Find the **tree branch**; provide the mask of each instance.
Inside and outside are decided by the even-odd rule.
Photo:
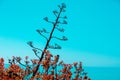
[[[64,41],[69,40],[64,36],[61,38],[55,37],[51,37],[53,38]]]
[[[32,77],[33,79],[36,74],[39,68],[40,64],[39,64],[42,60],[44,56],[44,52],[47,48],[52,37],[52,35],[56,26],[57,26],[58,21],[61,13],[65,7],[65,4],[63,7],[63,3],[61,9],[60,7],[60,12],[59,12],[55,22],[53,25],[53,27],[51,31],[50,35],[45,46],[40,59],[37,66],[36,65],[36,69],[33,73]]]
[[[48,38],[42,34],[40,30],[37,29],[36,31],[43,37],[47,40],[48,40]]]

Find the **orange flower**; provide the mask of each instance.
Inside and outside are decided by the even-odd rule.
[[[9,67],[10,71],[14,71],[12,72],[17,73],[20,71],[20,67],[18,65],[14,64],[13,64]]]
[[[0,63],[4,63],[4,59],[2,58],[0,58]]]

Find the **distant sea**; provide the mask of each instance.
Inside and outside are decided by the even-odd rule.
[[[86,69],[84,70],[88,72],[88,74],[92,79],[93,80],[120,80],[120,67],[87,67],[83,69]]]
[[[84,67],[85,72],[88,72],[88,76],[93,80],[120,80],[120,67]],[[5,65],[6,69],[9,65],[7,64]]]

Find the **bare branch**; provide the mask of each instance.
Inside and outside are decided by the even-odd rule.
[[[68,40],[64,35],[62,38],[54,37],[51,38],[56,38],[56,39],[65,41]]]
[[[69,39],[68,38],[64,36],[62,37],[64,41],[65,39],[65,41]]]
[[[64,28],[60,28],[56,27],[57,30],[61,32],[64,32]]]
[[[28,45],[33,48],[41,51],[42,53],[42,50],[38,48],[34,47],[32,41],[27,42]]]
[[[67,19],[67,16],[63,16],[65,17],[61,17],[59,18]]]
[[[42,52],[43,52],[42,49],[35,47],[34,47],[32,42],[31,41],[26,43],[29,45],[31,46],[29,47],[32,47],[34,49],[36,49],[32,51],[36,52],[34,51],[37,50],[38,50]]]
[[[48,22],[48,17],[46,17],[42,19],[44,19],[44,20]]]
[[[41,30],[45,33],[49,33],[50,32],[46,32],[48,31],[44,28]]]
[[[43,30],[37,29],[36,31],[40,33],[50,33],[44,28],[41,29]]]
[[[49,39],[41,33],[41,32],[42,31],[37,29],[36,31],[47,40]]]
[[[67,19],[67,16],[64,16],[64,19]]]
[[[37,28],[38,32],[43,33],[50,33],[48,32],[47,31],[45,28],[42,28],[42,30],[38,29]]]
[[[62,24],[67,24],[67,21],[63,20]]]
[[[48,20],[48,17],[44,17],[46,18],[43,18],[46,22],[54,24],[54,22]]]
[[[33,48],[38,50],[42,52],[43,52],[43,50],[39,48],[33,47]]]
[[[57,44],[55,44],[55,49],[61,49],[61,46]]]
[[[37,54],[37,50],[36,49],[32,49],[36,56],[40,59],[40,58]]]
[[[51,21],[50,21],[47,22],[53,24],[55,23]]]
[[[57,23],[62,24],[67,24],[67,21],[65,20],[62,21],[64,22],[60,22],[60,21]]]
[[[57,44],[53,45],[48,45],[48,48],[55,49],[61,49],[61,46]]]
[[[57,10],[54,10],[53,12],[56,17],[57,17],[58,13]]]
[[[33,47],[33,45],[32,41],[30,41],[26,43],[31,47]]]
[[[66,7],[65,3],[62,3],[62,7],[65,8],[66,8]]]
[[[66,6],[63,2],[61,6],[59,5],[57,6],[61,9],[62,8],[66,8]]]
[[[58,5],[59,8],[62,8],[60,7],[62,6]]]

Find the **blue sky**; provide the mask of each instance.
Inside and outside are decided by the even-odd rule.
[[[62,50],[51,50],[51,51],[54,55],[59,54],[62,61],[63,58],[65,62],[70,63],[76,61],[81,61],[87,66],[120,66],[120,14],[120,1],[118,0],[53,0],[4,0],[0,0],[0,57],[4,57],[7,63],[7,59],[14,55],[15,56],[19,56],[23,57],[27,55],[31,58],[35,58],[34,54],[31,49],[26,43],[28,41],[33,41],[35,45],[41,48],[45,45],[45,42],[39,34],[37,34],[35,30],[38,29],[45,27],[47,29],[51,27],[51,25],[43,21],[43,18],[47,16],[52,20],[56,19],[55,18],[51,11],[58,9],[57,5],[62,3],[66,3],[67,7],[65,15],[67,15],[68,19],[68,25],[62,25],[60,26],[65,28],[65,34],[61,33],[61,35],[65,35],[70,39],[66,42],[63,42],[55,40],[52,41],[58,43],[62,46]]]

